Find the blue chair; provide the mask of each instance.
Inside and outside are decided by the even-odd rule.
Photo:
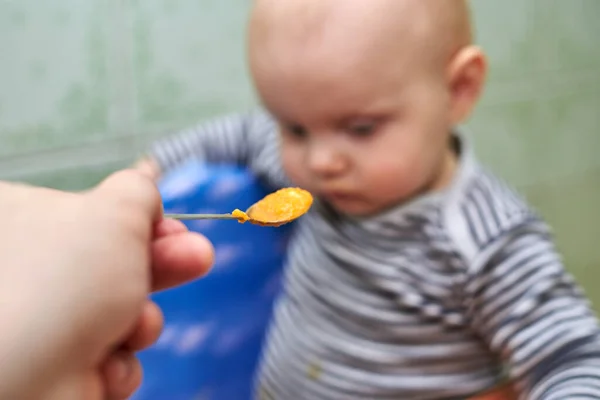
[[[139,391],[133,396],[133,400],[240,400],[251,399],[255,371],[259,358],[266,329],[271,316],[273,303],[279,291],[286,248],[293,224],[277,228],[270,228],[224,220],[214,221],[186,221],[189,229],[204,234],[214,243],[216,255],[215,266],[207,277],[177,288],[171,289],[155,294],[153,298],[163,309],[165,317],[165,328],[158,343],[139,354],[144,370],[144,380]],[[219,213],[230,212],[236,208],[244,209],[268,194],[257,179],[245,169],[234,166],[191,163],[164,177],[159,186],[166,212],[189,213]]]

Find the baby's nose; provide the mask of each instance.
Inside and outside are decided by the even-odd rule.
[[[347,163],[344,156],[334,148],[329,146],[321,146],[315,145],[310,148],[307,165],[311,172],[317,175],[324,176],[330,176],[342,174],[346,168]]]

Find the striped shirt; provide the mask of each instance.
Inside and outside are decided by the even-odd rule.
[[[461,146],[460,167],[452,183],[444,191],[430,194],[374,217],[359,219],[340,215],[317,199],[309,214],[299,220],[289,251],[283,293],[277,304],[257,377],[257,398],[282,400],[425,399],[463,399],[492,388],[508,376],[525,399],[600,399],[600,333],[598,321],[580,288],[564,268],[547,225],[513,190],[477,163],[467,140],[457,133]],[[281,167],[276,123],[263,111],[220,117],[152,144],[151,155],[165,171],[192,157],[214,163],[234,163],[248,167],[272,189],[291,185]]]

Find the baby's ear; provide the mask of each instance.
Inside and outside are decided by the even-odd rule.
[[[451,113],[452,121],[454,125],[460,124],[466,120],[472,112],[478,101],[482,92],[485,82],[487,74],[487,60],[482,50],[476,46],[468,46],[463,48],[454,56],[449,65],[447,72],[447,76],[451,99]]]

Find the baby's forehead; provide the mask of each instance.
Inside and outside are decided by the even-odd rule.
[[[251,37],[250,51],[269,49],[269,54],[287,59],[300,57],[328,62],[395,62],[405,57],[412,57],[412,65],[418,64],[418,57],[446,59],[445,54],[454,52],[460,43],[465,44],[470,40],[470,28],[465,0],[379,0],[359,1],[337,0],[256,0],[250,27],[256,33]]]

